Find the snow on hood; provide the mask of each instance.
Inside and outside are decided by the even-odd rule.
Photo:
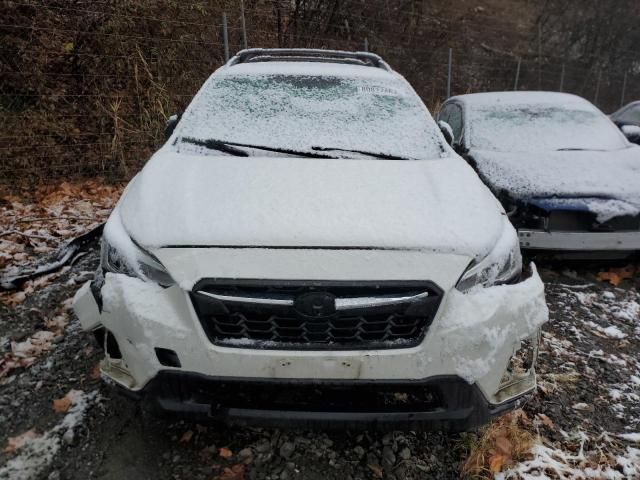
[[[622,132],[627,136],[639,136],[640,138],[640,126],[634,125],[623,125],[621,128]]]
[[[434,250],[478,257],[488,253],[508,224],[498,203],[468,165],[458,157],[429,160],[389,160],[210,156],[175,152],[168,146],[154,156],[130,185],[119,206],[124,228],[137,242],[148,247],[177,246],[220,246],[367,247]]]
[[[620,200],[588,197],[576,198],[567,198],[547,197],[545,198],[532,198],[528,199],[528,203],[536,206],[548,212],[555,210],[583,211],[587,211],[595,213],[598,222],[605,222],[615,217],[628,215],[633,216],[639,213],[638,206]]]
[[[512,197],[523,199],[547,197],[576,198],[586,197],[594,200],[590,202],[592,210],[603,218],[624,214],[637,214],[640,210],[640,147],[630,147],[613,151],[570,151],[527,153],[511,153],[471,149],[470,154],[477,163],[478,170],[494,191],[506,190]],[[601,200],[616,199],[617,203],[605,202]]]

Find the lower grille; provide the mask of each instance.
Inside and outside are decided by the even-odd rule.
[[[278,382],[268,382],[256,383],[241,381],[208,381],[204,379],[195,379],[186,385],[177,378],[172,383],[170,377],[156,386],[163,397],[175,398],[182,401],[209,404],[216,410],[231,408],[241,409],[245,408],[252,409],[258,407],[262,410],[310,411],[375,412],[432,411],[446,407],[441,390],[435,385],[374,383],[368,384],[313,384]]]
[[[195,310],[210,341],[217,345],[247,348],[282,349],[364,349],[413,347],[422,340],[438,309],[442,296],[441,290],[431,282],[370,283],[276,282],[223,282],[212,280],[202,280],[196,286],[191,295]]]
[[[549,231],[632,231],[640,229],[640,216],[619,216],[602,223],[598,222],[594,213],[587,211],[572,211],[556,210],[550,213],[548,227]]]

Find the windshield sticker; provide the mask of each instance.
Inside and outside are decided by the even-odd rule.
[[[379,86],[358,86],[358,93],[365,93],[378,95],[397,96],[402,96],[401,92],[397,90],[391,88]]]

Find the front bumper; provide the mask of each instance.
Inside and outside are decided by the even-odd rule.
[[[325,381],[230,378],[209,377],[187,372],[161,371],[139,394],[157,412],[203,423],[212,422],[243,426],[259,425],[265,427],[352,429],[445,431],[455,432],[472,430],[488,422],[493,418],[519,406],[524,398],[520,396],[498,405],[489,404],[476,385],[471,385],[458,377],[449,376],[409,382],[369,381]],[[430,392],[417,399],[419,392]],[[424,396],[430,397],[424,402]]]
[[[453,429],[465,429],[486,421],[494,414],[513,407],[515,400],[535,388],[535,374],[533,369],[516,383],[501,389],[503,375],[511,358],[523,340],[533,336],[548,318],[542,283],[535,269],[529,278],[517,284],[486,288],[464,294],[454,289],[445,294],[439,310],[423,341],[415,347],[372,350],[277,350],[215,346],[208,340],[186,291],[177,286],[166,288],[123,275],[107,273],[102,289],[92,291],[88,282],[79,290],[74,300],[74,309],[85,330],[105,329],[118,346],[118,355],[107,355],[101,364],[102,374],[130,392],[139,392],[149,398],[156,397],[164,410],[188,413],[193,406],[181,396],[159,394],[158,388],[170,373],[176,379],[198,376],[215,381],[235,379],[306,383],[327,382],[360,385],[373,382],[403,385],[417,383],[440,385],[443,378],[455,379],[458,393],[447,393],[445,405],[436,410],[388,412],[381,416],[380,422],[418,422],[439,425],[446,420],[459,424]],[[263,415],[255,412],[266,410],[260,405],[211,412],[211,402],[206,402],[195,409],[209,417],[232,415],[248,422],[255,418],[264,424],[286,416],[303,422],[321,423],[327,420],[364,423],[380,416],[381,412],[330,411],[330,416],[318,411],[271,410]],[[166,366],[158,351],[172,351],[178,361],[172,366]],[[101,296],[101,307],[95,298]],[[177,384],[193,385],[179,380]],[[464,401],[452,400],[464,396]]]
[[[572,251],[631,251],[640,250],[640,232],[636,231],[626,232],[583,232],[551,231],[528,229],[519,229],[518,233],[521,249],[530,249]]]

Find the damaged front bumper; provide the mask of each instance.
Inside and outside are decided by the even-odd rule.
[[[521,249],[557,250],[568,251],[633,251],[640,250],[640,231],[612,232],[585,232],[551,231],[532,229],[518,229]]]
[[[514,358],[528,340],[537,337],[540,326],[549,318],[542,283],[534,268],[529,278],[517,284],[483,288],[466,293],[452,289],[445,295],[437,315],[422,342],[418,346],[372,350],[276,350],[219,346],[209,342],[187,292],[176,285],[166,288],[123,275],[108,273],[100,290],[84,285],[74,298],[74,309],[85,329],[96,332],[106,350],[106,356],[101,365],[103,375],[130,392],[136,392],[162,410],[194,418],[265,424],[324,425],[328,423],[356,426],[372,425],[380,427],[465,430],[487,422],[493,416],[515,407],[523,396],[535,388],[534,365],[517,375],[509,371]],[[300,402],[271,405],[259,398],[272,399],[278,390],[299,398]],[[356,398],[371,398],[375,392],[390,392],[379,406],[355,402]],[[253,392],[245,403],[240,402],[243,391]],[[304,400],[314,396],[320,401],[315,407]],[[355,400],[347,405],[337,400],[346,397]]]
[[[242,426],[345,429],[413,430],[458,432],[475,429],[493,418],[519,406],[524,399],[522,395],[498,405],[492,405],[485,398],[478,387],[455,376],[449,376],[413,381],[335,380],[331,381],[287,380],[282,379],[209,377],[197,374],[162,370],[140,393],[140,397],[159,413],[200,422],[218,422]]]

